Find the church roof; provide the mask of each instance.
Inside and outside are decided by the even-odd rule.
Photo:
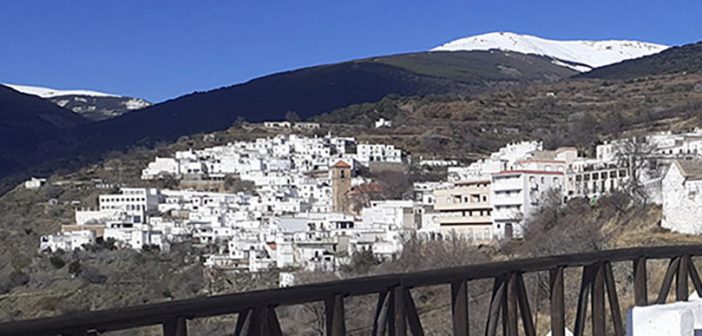
[[[349,164],[342,160],[337,161],[332,167],[333,168],[353,168]]]

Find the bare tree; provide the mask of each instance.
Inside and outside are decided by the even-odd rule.
[[[629,178],[627,183],[624,188],[625,193],[645,204],[647,203],[649,197],[642,182],[645,173],[653,171],[648,168],[650,162],[655,162],[657,158],[656,154],[658,149],[657,145],[644,136],[634,136],[617,143],[616,154],[616,158],[620,166],[626,166]],[[655,175],[661,173],[654,170]],[[653,178],[659,176],[649,176]]]
[[[299,122],[301,119],[298,114],[290,110],[286,112],[285,116],[285,120],[289,122]]]

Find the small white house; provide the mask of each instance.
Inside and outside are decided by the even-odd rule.
[[[381,118],[375,121],[375,128],[388,128],[392,127],[392,122],[391,120],[387,120],[383,118]]]
[[[39,178],[33,177],[24,182],[24,187],[27,189],[37,189],[46,184],[47,179],[45,178]]]
[[[40,236],[40,251],[47,251],[54,252],[58,250],[69,251],[76,249],[82,249],[83,245],[94,244],[96,240],[95,232],[87,230],[79,230],[81,231],[63,232],[52,235]]]
[[[702,234],[702,222],[699,221],[702,216],[702,160],[676,160],[671,165],[664,177],[662,181],[662,192],[663,206],[662,227],[681,233],[692,234]]]

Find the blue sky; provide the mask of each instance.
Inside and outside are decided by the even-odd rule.
[[[203,91],[244,81],[263,75],[296,68],[369,56],[425,50],[455,38],[495,31],[510,31],[557,39],[633,39],[676,45],[702,40],[702,23],[698,20],[702,9],[702,0],[655,0],[521,1],[485,0],[481,1],[405,0],[401,1],[367,0],[337,1],[276,0],[186,1],[133,0],[107,1],[86,0],[56,1],[52,0],[16,1],[4,0],[0,10],[0,82],[47,86],[61,89],[82,88],[147,98],[152,101],[161,101],[194,91]]]

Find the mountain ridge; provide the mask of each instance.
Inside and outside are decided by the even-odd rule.
[[[60,96],[76,95],[85,96],[108,97],[123,97],[120,95],[101,92],[91,90],[77,89],[63,90],[65,89],[55,89],[46,87],[25,85],[5,83],[0,83],[17,91],[27,94],[39,96],[41,98],[52,98]]]
[[[693,73],[702,73],[702,42],[698,42],[668,49],[660,53],[637,59],[633,59],[595,69],[589,72],[577,75],[577,78],[619,79],[622,80],[645,77]]]
[[[92,121],[98,121],[113,118],[129,112],[150,106],[151,103],[143,99],[89,90],[62,90],[44,87],[13,84],[0,84],[22,93],[35,96],[49,101],[61,107],[72,111]]]
[[[581,72],[589,71],[595,68],[620,62],[629,59],[638,58],[660,52],[670,47],[664,45],[647,42],[628,40],[552,40],[530,35],[507,32],[495,32],[456,39],[431,49],[433,51],[499,50],[546,56],[573,64],[566,65]]]
[[[501,85],[535,80],[548,81],[571,76],[577,72],[551,63],[549,59],[532,55],[507,55],[501,52],[476,51],[457,53],[412,53],[364,59],[292,70],[262,77],[242,83],[205,92],[196,92],[166,101],[119,117],[83,127],[82,131],[90,138],[86,143],[97,144],[107,141],[121,144],[172,140],[183,135],[221,130],[231,126],[239,117],[251,122],[284,119],[287,112],[292,112],[305,119],[349,105],[377,101],[391,94],[406,96],[439,94],[452,92],[473,93],[490,89],[494,85]],[[481,64],[477,67],[467,66],[464,73],[443,70],[447,67],[454,67],[473,63]],[[486,71],[482,67],[491,67],[495,69]]]

